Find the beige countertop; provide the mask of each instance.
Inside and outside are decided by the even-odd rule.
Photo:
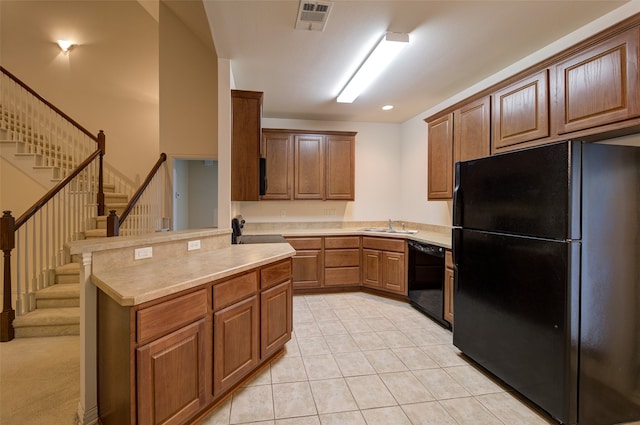
[[[419,230],[414,234],[366,231],[361,229],[372,227],[383,228],[386,226],[330,227],[320,227],[316,228],[310,227],[304,228],[304,226],[297,227],[289,225],[283,225],[281,228],[276,225],[265,226],[257,225],[247,225],[247,229],[243,231],[243,235],[251,235],[280,234],[286,237],[317,236],[340,236],[349,235],[372,236],[395,238],[413,240],[420,242],[427,243],[443,247],[447,249],[451,249],[451,231],[446,229],[439,229],[435,230],[427,229],[420,229],[407,225],[406,230]],[[394,229],[401,229],[401,227],[394,225]]]
[[[179,256],[160,263],[150,263],[111,269],[92,274],[91,281],[99,288],[122,306],[132,306],[163,297],[270,263],[293,256],[296,252],[289,244],[283,243],[266,244],[235,245],[211,251]]]

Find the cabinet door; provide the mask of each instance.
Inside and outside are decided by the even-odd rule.
[[[492,153],[497,153],[509,147],[533,140],[549,137],[549,110],[548,87],[548,70],[544,71],[513,84],[493,94],[493,124]]]
[[[362,254],[363,259],[362,262],[362,284],[367,287],[378,288],[382,288],[382,271],[381,252],[377,250],[363,249]]]
[[[295,164],[294,165],[294,199],[324,199],[324,136],[320,135],[294,135]]]
[[[308,251],[297,251],[295,256],[292,259],[292,265],[293,285],[295,289],[312,288],[318,288],[322,286],[323,278],[323,258],[322,251],[316,250],[312,250]]]
[[[292,324],[292,297],[291,280],[286,281],[261,293],[261,358],[265,358],[279,350],[291,338]]]
[[[264,131],[263,134],[262,155],[266,160],[266,169],[267,189],[265,194],[260,198],[264,200],[289,200],[293,199],[293,145],[292,136],[287,133],[275,133]]]
[[[252,371],[259,361],[259,340],[260,336],[259,321],[259,303],[256,295],[232,305],[214,314],[214,349],[215,355],[213,361],[213,391],[215,396],[222,394]]]
[[[207,380],[210,375],[211,354],[206,345],[207,335],[205,318],[196,322],[137,349],[137,415],[139,424],[183,424],[209,402],[210,386]]]
[[[354,171],[355,145],[355,141],[353,137],[341,136],[327,136],[325,143],[326,160],[325,173],[325,192],[327,200],[355,200],[354,184],[355,176]]]
[[[428,199],[451,199],[453,194],[453,114],[449,114],[428,123]]]
[[[454,270],[450,268],[445,268],[444,294],[444,308],[443,313],[444,319],[453,325],[453,307],[454,285]]]
[[[445,320],[449,322],[453,327],[453,319],[454,285],[454,270],[452,254],[452,250],[445,250],[445,259],[444,304],[443,315]]]
[[[232,132],[231,155],[231,201],[259,201],[259,163],[261,132],[262,98],[262,92],[256,92],[236,90],[232,90]]]
[[[489,156],[490,152],[490,98],[488,96],[483,98],[462,107],[454,112],[454,162],[462,161]]]
[[[640,31],[636,28],[601,43],[571,57],[555,66],[557,112],[553,113],[556,117],[557,134],[562,134],[621,121],[638,115],[638,59],[637,54]]]
[[[385,252],[382,253],[382,259],[383,279],[382,286],[384,290],[403,295],[407,295],[405,260],[405,253]]]

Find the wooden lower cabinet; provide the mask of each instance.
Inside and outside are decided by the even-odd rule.
[[[222,394],[235,385],[256,366],[260,358],[259,343],[259,336],[260,322],[258,297],[254,295],[249,298],[234,304],[224,309],[214,313],[214,331],[213,335],[214,347],[214,361],[213,380],[214,396]]]
[[[382,289],[386,291],[396,293],[402,295],[407,295],[406,273],[405,260],[405,253],[389,252],[382,252]]]
[[[362,282],[363,286],[379,289],[382,285],[382,268],[381,253],[379,250],[363,249],[362,254],[363,259],[362,262],[363,267]]]
[[[349,287],[360,286],[361,278],[361,242],[359,236],[329,236],[324,238],[324,287]]]
[[[103,291],[98,291],[98,404],[100,423],[104,425],[141,424],[183,424],[191,422],[237,386],[255,370],[279,351],[290,338],[292,330],[292,314],[291,259],[286,259],[234,276],[205,284],[184,294],[176,294],[135,306],[121,306]]]
[[[261,357],[265,358],[279,350],[290,338],[292,327],[292,307],[291,303],[292,295],[291,280],[288,280],[276,286],[262,292],[261,297]]]
[[[323,284],[324,266],[323,237],[303,237],[299,238],[295,238],[287,238],[287,240],[296,251],[296,253],[292,260],[293,288],[298,289],[320,288]]]
[[[362,285],[368,287],[399,295],[407,296],[407,265],[406,240],[396,239],[372,237],[363,237],[362,262]]]
[[[444,308],[443,313],[444,319],[450,323],[453,327],[453,317],[454,311],[453,307],[454,293],[454,271],[451,251],[447,250],[445,253],[445,265],[444,298]]]
[[[138,413],[138,424],[182,424],[194,415],[210,401],[210,387],[207,383],[207,370],[210,370],[211,355],[206,342],[207,331],[206,320],[202,319],[196,322],[137,349],[136,355],[137,359]]]

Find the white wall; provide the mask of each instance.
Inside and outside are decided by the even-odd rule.
[[[400,156],[401,140],[400,125],[392,124],[298,120],[263,118],[262,123],[263,128],[279,128],[305,130],[356,131],[355,186],[355,201],[275,201],[233,202],[234,214],[241,214],[248,222],[335,221],[362,221],[391,219],[396,220],[406,220],[400,205]]]

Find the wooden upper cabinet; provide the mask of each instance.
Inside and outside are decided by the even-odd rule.
[[[266,161],[267,192],[260,199],[268,200],[355,200],[355,132],[323,131],[316,132],[300,130],[272,129],[263,129],[262,154]]]
[[[490,152],[490,97],[486,96],[478,100],[465,105],[454,112],[454,162],[463,161],[489,156]]]
[[[549,107],[548,84],[548,71],[544,70],[532,76],[528,77],[500,90],[493,94],[493,120],[491,152],[495,154],[526,142],[544,138],[549,136]]]
[[[316,135],[302,134],[300,135],[294,135],[294,150],[295,154],[294,175],[294,199],[324,199],[324,144],[322,135]]]
[[[272,132],[263,130],[262,153],[266,160],[266,170],[267,190],[261,199],[266,200],[291,200],[293,197],[293,172],[294,166],[293,141],[290,134],[278,132]]]
[[[325,145],[326,177],[325,188],[325,198],[328,200],[355,200],[354,184],[355,176],[354,166],[355,158],[355,145],[353,137],[345,136],[333,136],[331,135],[326,138]]]
[[[453,112],[428,122],[428,199],[451,199],[453,194]]]
[[[231,155],[231,201],[257,201],[260,197],[260,153],[262,106],[263,92],[231,90],[232,104],[232,132]]]
[[[553,113],[556,117],[556,129],[558,134],[562,134],[617,122],[637,116],[639,112],[638,103],[638,46],[640,31],[637,27],[610,39],[604,41],[587,50],[582,51],[555,65],[556,99],[557,111]]]

